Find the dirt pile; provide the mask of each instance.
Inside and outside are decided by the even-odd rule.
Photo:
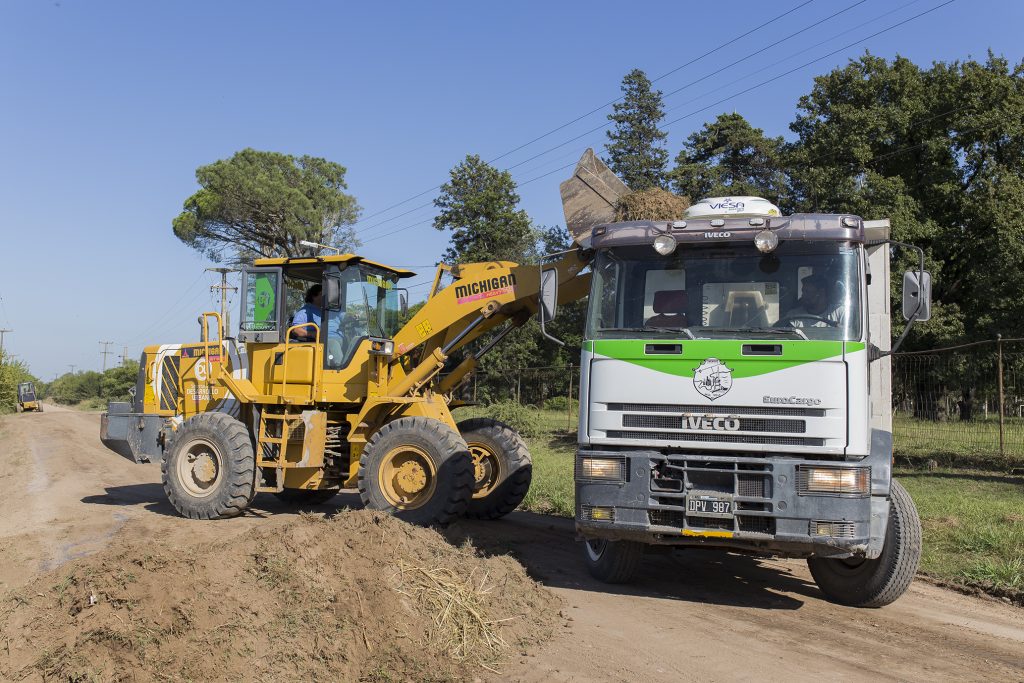
[[[378,512],[345,512],[330,520],[305,514],[281,524],[271,523],[222,543],[183,548],[156,541],[108,550],[70,564],[6,595],[0,610],[0,636],[8,650],[0,653],[0,680],[120,681],[125,680],[457,680],[499,671],[506,656],[548,637],[560,603],[509,557],[481,557],[472,546],[452,547],[437,531],[413,527]]]
[[[644,190],[632,192],[621,197],[615,207],[617,221],[632,221],[649,220],[653,221],[670,220],[682,220],[685,216],[685,212],[690,204],[688,198],[679,196],[660,188],[652,188]]]

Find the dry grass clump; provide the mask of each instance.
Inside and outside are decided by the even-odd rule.
[[[489,581],[489,571],[480,572],[475,568],[466,575],[461,575],[449,568],[416,566],[399,560],[399,569],[393,577],[399,592],[415,600],[426,613],[433,616],[434,626],[428,633],[428,639],[432,647],[444,652],[457,661],[471,660],[493,671],[490,665],[500,659],[509,646],[501,633],[501,625],[523,616],[519,615],[498,619],[489,617],[488,601],[497,585]]]
[[[690,206],[689,198],[676,195],[660,188],[651,188],[644,190],[632,192],[622,197],[618,202],[616,208],[616,221],[633,221],[650,220],[654,221],[671,220],[680,220],[684,218],[686,209]]]

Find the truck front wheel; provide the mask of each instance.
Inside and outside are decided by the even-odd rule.
[[[830,600],[847,606],[876,608],[890,604],[905,592],[914,578],[920,558],[922,533],[918,513],[911,497],[897,481],[893,480],[891,486],[891,501],[885,541],[881,555],[877,559],[854,558],[839,559],[825,558],[809,558],[807,566],[820,589]]]
[[[588,571],[595,578],[605,583],[617,584],[628,583],[634,578],[643,558],[644,550],[644,544],[633,541],[610,541],[603,539],[585,539],[584,544],[584,557]]]

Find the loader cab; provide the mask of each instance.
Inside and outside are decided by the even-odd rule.
[[[349,254],[313,258],[259,259],[243,270],[241,311],[238,340],[248,345],[254,380],[275,383],[286,373],[289,385],[318,385],[317,377],[323,376],[324,382],[332,382],[331,372],[345,371],[346,376],[364,374],[358,367],[364,359],[360,349],[374,340],[390,340],[399,329],[401,316],[407,300],[407,291],[399,285],[403,279],[413,276],[414,272],[389,267]],[[305,294],[315,283],[322,286],[322,307],[312,309],[318,313],[320,322],[313,340],[297,340],[294,334],[294,315],[305,303]]]

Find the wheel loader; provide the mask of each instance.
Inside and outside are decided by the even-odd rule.
[[[17,403],[16,408],[17,412],[43,412],[43,402],[37,399],[34,384],[33,382],[24,382],[17,385]]]
[[[528,491],[532,470],[530,454],[516,430],[495,420],[477,418],[455,423],[453,391],[508,332],[528,321],[544,303],[551,317],[558,302],[582,298],[589,288],[585,251],[574,249],[542,266],[497,262],[439,266],[425,305],[403,325],[407,294],[400,284],[415,273],[350,254],[258,259],[242,270],[240,325],[235,338],[225,338],[221,316],[211,311],[200,316],[201,342],[148,346],[142,353],[133,402],[111,402],[101,421],[101,439],[108,447],[136,462],[160,462],[165,493],[177,512],[191,518],[216,519],[240,515],[258,492],[269,492],[288,502],[311,504],[326,500],[342,489],[357,489],[364,504],[418,524],[444,524],[461,515],[493,520],[515,509]],[[295,307],[319,285],[321,321],[292,324]]]

